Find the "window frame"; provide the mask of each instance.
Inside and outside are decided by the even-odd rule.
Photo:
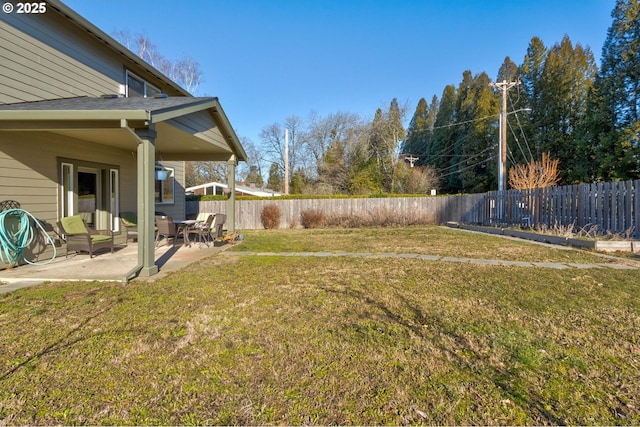
[[[156,205],[175,205],[175,168],[171,167],[166,167],[156,163],[154,177],[155,182],[154,185],[154,200]],[[158,180],[156,177],[158,171],[169,171],[169,177],[165,180]],[[169,200],[164,198],[170,191],[171,198]],[[166,188],[169,184],[171,188]]]
[[[129,82],[130,78],[138,81],[142,83],[143,87],[143,93],[142,97],[150,97],[155,96],[162,93],[159,88],[151,84],[144,79],[132,72],[126,69],[125,84],[125,92],[126,90],[125,97],[135,97],[137,95],[131,96],[129,92],[130,83]],[[148,92],[152,92],[151,96]]]

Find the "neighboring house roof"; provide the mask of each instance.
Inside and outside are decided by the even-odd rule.
[[[246,194],[251,196],[264,197],[270,197],[279,196],[283,194],[276,191],[264,188],[259,188],[248,186],[235,184],[236,193],[241,193]],[[210,187],[217,187],[227,189],[228,185],[223,183],[217,182],[211,182],[199,185],[186,188],[185,191],[187,193],[192,193],[199,189],[202,189]]]
[[[131,128],[143,128],[152,124],[156,125],[158,133],[156,148],[161,154],[164,160],[209,160],[226,161],[232,153],[238,161],[247,161],[247,156],[217,98],[213,97],[190,97],[127,98],[112,97],[102,98],[82,97],[7,104],[0,104],[0,130],[44,130],[106,145],[121,146],[132,139],[127,138]]]

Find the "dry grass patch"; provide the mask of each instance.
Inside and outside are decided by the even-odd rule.
[[[338,228],[320,229],[270,230],[246,231],[243,243],[233,248],[234,251],[297,252],[330,251],[396,253],[409,253],[466,258],[535,262],[594,263],[620,262],[603,257],[593,252],[581,251],[563,247],[542,246],[525,240],[512,239],[437,226],[415,226],[413,227],[380,227],[357,229],[344,229]]]
[[[637,271],[491,267],[390,258],[380,262],[362,258],[242,257],[220,264],[215,257],[153,283],[135,282],[128,286],[93,283],[48,284],[0,296],[0,424],[185,425],[339,424],[343,425],[420,424],[640,424],[640,381],[636,372],[640,363],[640,298],[637,292]]]

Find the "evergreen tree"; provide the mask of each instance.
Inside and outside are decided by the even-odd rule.
[[[618,179],[635,179],[640,177],[640,24],[640,4],[638,0],[618,0],[612,14],[613,21],[602,49],[601,69],[594,94],[597,110],[591,118],[592,125],[610,120],[614,127],[605,126],[592,135],[593,141],[597,146],[597,156],[600,163],[599,174],[603,180]]]
[[[488,75],[484,71],[471,78],[469,71],[463,82],[468,86],[460,88],[458,96],[460,107],[458,114],[458,119],[462,125],[457,126],[461,157],[458,163],[460,192],[481,192],[490,190],[496,186],[497,168],[497,143],[498,133],[495,125],[499,110],[498,97],[492,92]]]
[[[556,44],[549,51],[544,66],[542,77],[542,93],[541,99],[544,109],[543,121],[539,127],[542,152],[549,152],[551,158],[559,160],[559,164],[561,184],[568,184],[577,181],[576,165],[581,162],[578,150],[578,132],[574,133],[581,125],[587,113],[587,97],[597,71],[594,58],[589,48],[584,48],[579,44],[573,47],[569,37],[565,36],[560,44]]]
[[[581,154],[580,161],[575,165],[574,174],[579,182],[588,183],[600,181],[604,175],[611,176],[617,165],[606,164],[612,157],[600,150],[604,147],[609,147],[613,145],[607,139],[614,135],[614,120],[599,89],[600,85],[598,75],[587,96],[587,113],[584,122],[576,129],[578,150]]]
[[[337,192],[344,193],[348,192],[348,177],[347,162],[345,148],[345,144],[340,140],[334,140],[325,151],[323,158],[318,168],[319,174],[319,182],[329,189],[331,193]]]
[[[419,165],[427,165],[427,159],[435,154],[433,136],[434,128],[440,106],[440,102],[437,96],[434,95],[431,102],[428,107],[427,116],[427,121],[425,124],[425,138],[426,144],[424,153],[419,153],[423,156],[417,161]]]
[[[539,130],[543,123],[544,109],[544,105],[542,101],[542,96],[543,88],[542,77],[547,50],[541,39],[537,37],[533,37],[528,47],[523,63],[520,68],[521,87],[523,88],[526,104],[531,110],[528,115],[528,120],[524,121],[523,125],[525,138],[530,146],[532,153],[535,158],[540,158],[542,151],[541,147],[542,143],[541,134]]]
[[[454,151],[455,136],[453,131],[456,120],[456,103],[457,95],[454,85],[448,85],[444,88],[434,124],[434,128],[430,144],[430,154],[426,156],[425,163],[434,167],[438,175],[443,192],[448,193],[453,191],[448,184],[448,178],[452,168],[452,155]]]
[[[370,142],[371,152],[374,156],[379,173],[382,178],[382,190],[386,192],[391,192],[394,186],[393,183],[395,171],[398,160],[398,148],[405,138],[405,132],[402,122],[404,117],[405,111],[399,107],[397,100],[394,98],[391,102],[387,114],[384,114],[381,109],[377,110],[371,125]]]
[[[473,126],[475,96],[471,71],[467,70],[463,72],[463,78],[457,90],[456,109],[456,126],[452,128],[452,133],[453,137],[450,161],[450,169],[448,175],[447,186],[455,192],[459,192],[464,190],[463,178],[461,174],[468,166],[467,159],[464,158],[465,144],[473,145],[474,143],[472,130]]]
[[[519,81],[519,67],[511,60],[509,56],[507,56],[504,61],[499,70],[497,78],[497,82],[508,81],[508,82],[515,81]]]
[[[268,188],[277,191],[283,191],[284,189],[283,181],[283,177],[280,172],[280,169],[277,163],[273,162],[271,165],[268,178],[267,185]]]
[[[246,177],[245,180],[247,184],[255,184],[257,188],[258,187],[261,188],[264,184],[263,179],[260,173],[257,165],[251,165],[250,168],[249,172]]]
[[[428,140],[430,130],[429,117],[428,105],[425,99],[422,97],[419,101],[413,116],[409,124],[407,131],[407,137],[403,144],[402,150],[402,154],[422,156],[427,151],[427,138]]]

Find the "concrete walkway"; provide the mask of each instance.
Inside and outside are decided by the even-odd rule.
[[[134,280],[143,280],[152,281],[160,279],[170,272],[184,268],[190,264],[208,256],[215,255],[227,257],[240,256],[320,257],[398,258],[423,260],[433,262],[464,263],[489,266],[510,266],[561,269],[593,269],[604,268],[624,270],[640,270],[640,262],[603,255],[604,260],[616,261],[591,264],[548,262],[530,262],[466,258],[408,253],[390,253],[326,251],[312,252],[239,252],[225,251],[231,246],[217,247],[194,246],[162,246],[156,249],[157,263],[160,268],[159,274],[146,278],[140,277]],[[88,255],[73,255],[68,258],[60,257],[50,264],[38,266],[27,265],[0,271],[0,294],[6,293],[47,282],[92,281],[121,281],[124,274],[134,265],[137,258],[137,251],[135,243],[125,248],[121,248],[113,254],[105,253],[90,259]]]
[[[616,258],[621,263],[611,263],[583,264],[576,263],[542,262],[510,261],[451,257],[410,253],[385,253],[363,252],[221,252],[220,255],[227,256],[270,256],[293,257],[354,257],[377,258],[392,258],[415,259],[429,261],[436,261],[456,263],[466,263],[479,265],[498,266],[508,266],[531,267],[561,269],[594,269],[605,268],[623,270],[635,270],[640,269],[640,263],[630,260]]]

